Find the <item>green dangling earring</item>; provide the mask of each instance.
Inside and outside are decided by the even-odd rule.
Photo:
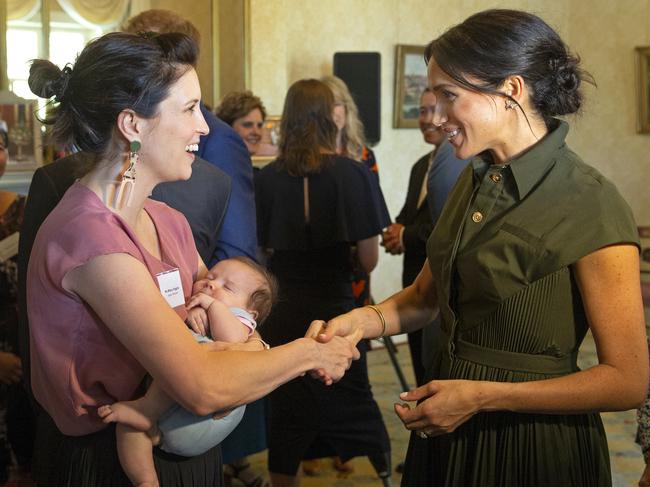
[[[126,204],[127,207],[131,206],[134,191],[136,182],[136,166],[139,161],[139,155],[138,153],[141,147],[140,141],[134,140],[130,142],[129,166],[122,176],[122,179],[117,193],[116,202],[119,204],[124,196],[128,187],[128,193],[126,196],[127,199]]]

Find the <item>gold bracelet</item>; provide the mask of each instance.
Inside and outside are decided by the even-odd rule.
[[[381,332],[377,338],[379,338],[383,337],[386,331],[386,321],[382,311],[376,306],[374,305],[366,305],[366,307],[371,309],[375,311],[377,315],[378,315],[381,322],[382,329]]]

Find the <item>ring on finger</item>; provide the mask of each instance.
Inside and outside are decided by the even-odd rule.
[[[424,430],[420,430],[416,432],[417,436],[418,436],[422,439],[428,439],[429,437],[429,436]]]

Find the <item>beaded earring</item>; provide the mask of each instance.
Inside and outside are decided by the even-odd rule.
[[[116,202],[121,203],[123,198],[128,189],[128,194],[126,194],[126,205],[128,208],[131,204],[135,188],[136,180],[136,166],[139,161],[139,156],[138,152],[141,147],[141,143],[136,140],[130,142],[129,166],[122,176],[122,179],[119,186],[116,198]]]

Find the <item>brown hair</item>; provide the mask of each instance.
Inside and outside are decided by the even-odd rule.
[[[255,109],[259,109],[262,115],[262,119],[266,119],[266,110],[260,98],[255,95],[251,91],[247,90],[242,92],[231,92],[224,96],[220,104],[215,111],[216,115],[227,124],[232,126],[235,120],[246,116]]]
[[[173,11],[161,9],[151,9],[142,12],[132,17],[126,21],[122,27],[122,31],[132,33],[152,32],[163,33],[179,32],[191,37],[199,47],[201,38],[199,31],[192,23]]]
[[[277,302],[279,289],[279,286],[275,277],[265,268],[248,257],[242,256],[236,256],[231,258],[248,266],[259,275],[263,282],[261,286],[253,292],[247,306],[258,312],[257,322],[259,327],[269,315],[273,305]]]
[[[322,166],[321,152],[335,152],[337,128],[332,117],[334,98],[332,91],[321,81],[314,79],[296,81],[289,89],[285,101],[281,123],[279,150],[279,161],[291,175],[300,176],[319,171]]]

